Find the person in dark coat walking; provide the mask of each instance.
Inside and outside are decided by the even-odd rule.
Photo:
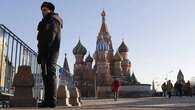
[[[166,96],[167,86],[165,82],[161,85],[161,88],[163,92],[163,96]]]
[[[179,82],[177,86],[179,95],[181,98],[183,95],[183,85],[180,83]]]
[[[170,97],[171,99],[173,86],[171,80],[168,80],[167,85],[167,92],[169,99]]]
[[[119,80],[114,80],[112,84],[112,91],[114,95],[114,100],[117,101],[118,97],[120,84]]]
[[[48,2],[43,2],[42,6],[41,4],[41,9],[43,17],[43,19],[39,22],[38,27],[38,33],[37,37],[38,43],[38,53],[37,60],[38,64],[41,64],[42,74],[43,81],[44,87],[44,99],[42,103],[38,105],[40,106],[38,107],[49,107],[53,108],[56,107],[56,88],[57,90],[56,83],[56,68],[57,60],[59,55],[60,41],[61,37],[61,33],[62,23],[63,25],[62,19],[57,15],[59,14],[54,13],[55,7],[52,3]]]
[[[191,96],[192,98],[192,87],[190,83],[190,81],[188,81],[184,86],[184,92],[185,96]]]

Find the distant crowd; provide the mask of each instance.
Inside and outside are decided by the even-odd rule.
[[[179,97],[186,96],[191,96],[191,97],[193,96],[193,92],[192,92],[193,90],[192,85],[191,85],[189,80],[187,83],[183,83],[177,82],[173,85],[171,81],[171,80],[166,81],[168,82],[164,82],[161,86],[163,94],[162,95],[164,96],[168,96],[170,99],[172,95],[177,96],[181,96]]]

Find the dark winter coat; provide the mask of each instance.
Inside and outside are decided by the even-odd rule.
[[[41,20],[38,25],[38,33],[37,37],[38,43],[38,56],[37,60],[40,65],[41,61],[41,60],[45,60],[56,63],[58,58],[60,45],[61,35],[61,29],[63,25],[63,21],[62,20],[58,15],[59,14],[52,13],[48,15]]]

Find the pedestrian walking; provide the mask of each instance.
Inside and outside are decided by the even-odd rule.
[[[161,87],[163,92],[163,96],[166,96],[167,86],[165,82],[161,85]]]
[[[114,100],[117,101],[119,93],[119,90],[120,84],[119,80],[114,80],[112,84],[112,91],[114,95]]]
[[[170,79],[167,83],[167,93],[169,98],[171,98],[172,94],[173,84],[172,85],[171,81]]]

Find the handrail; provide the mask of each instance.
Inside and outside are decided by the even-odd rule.
[[[4,25],[2,24],[0,24],[0,28],[4,30],[8,33],[12,35],[16,40],[25,46],[31,51],[36,54],[34,55],[37,55],[37,53],[31,48],[23,41],[16,35]]]
[[[30,65],[34,76],[35,82],[37,84],[35,88],[33,90],[36,95],[33,96],[35,97],[39,97],[40,99],[40,92],[43,88],[43,86],[38,84],[42,84],[42,80],[41,76],[40,65],[38,65],[37,60],[36,61],[38,53],[36,52],[22,40],[3,24],[0,24],[0,29],[2,33],[2,40],[0,43],[0,77],[4,76],[2,77],[4,78],[3,81],[5,83],[0,84],[0,91],[4,93],[13,93],[12,89],[12,83],[15,72],[16,73],[18,66],[23,65]],[[57,64],[57,69],[56,74],[59,74],[59,69],[62,68],[61,66]],[[0,82],[1,80],[3,78],[0,78]]]
[[[33,53],[35,53],[33,54],[37,56],[38,55],[37,52],[36,52],[31,48],[23,41],[9,29],[4,25],[2,24],[0,24],[0,28],[4,30],[9,34],[11,34],[13,37],[14,38],[19,42],[25,46]],[[61,66],[59,65],[57,64],[57,66]]]

